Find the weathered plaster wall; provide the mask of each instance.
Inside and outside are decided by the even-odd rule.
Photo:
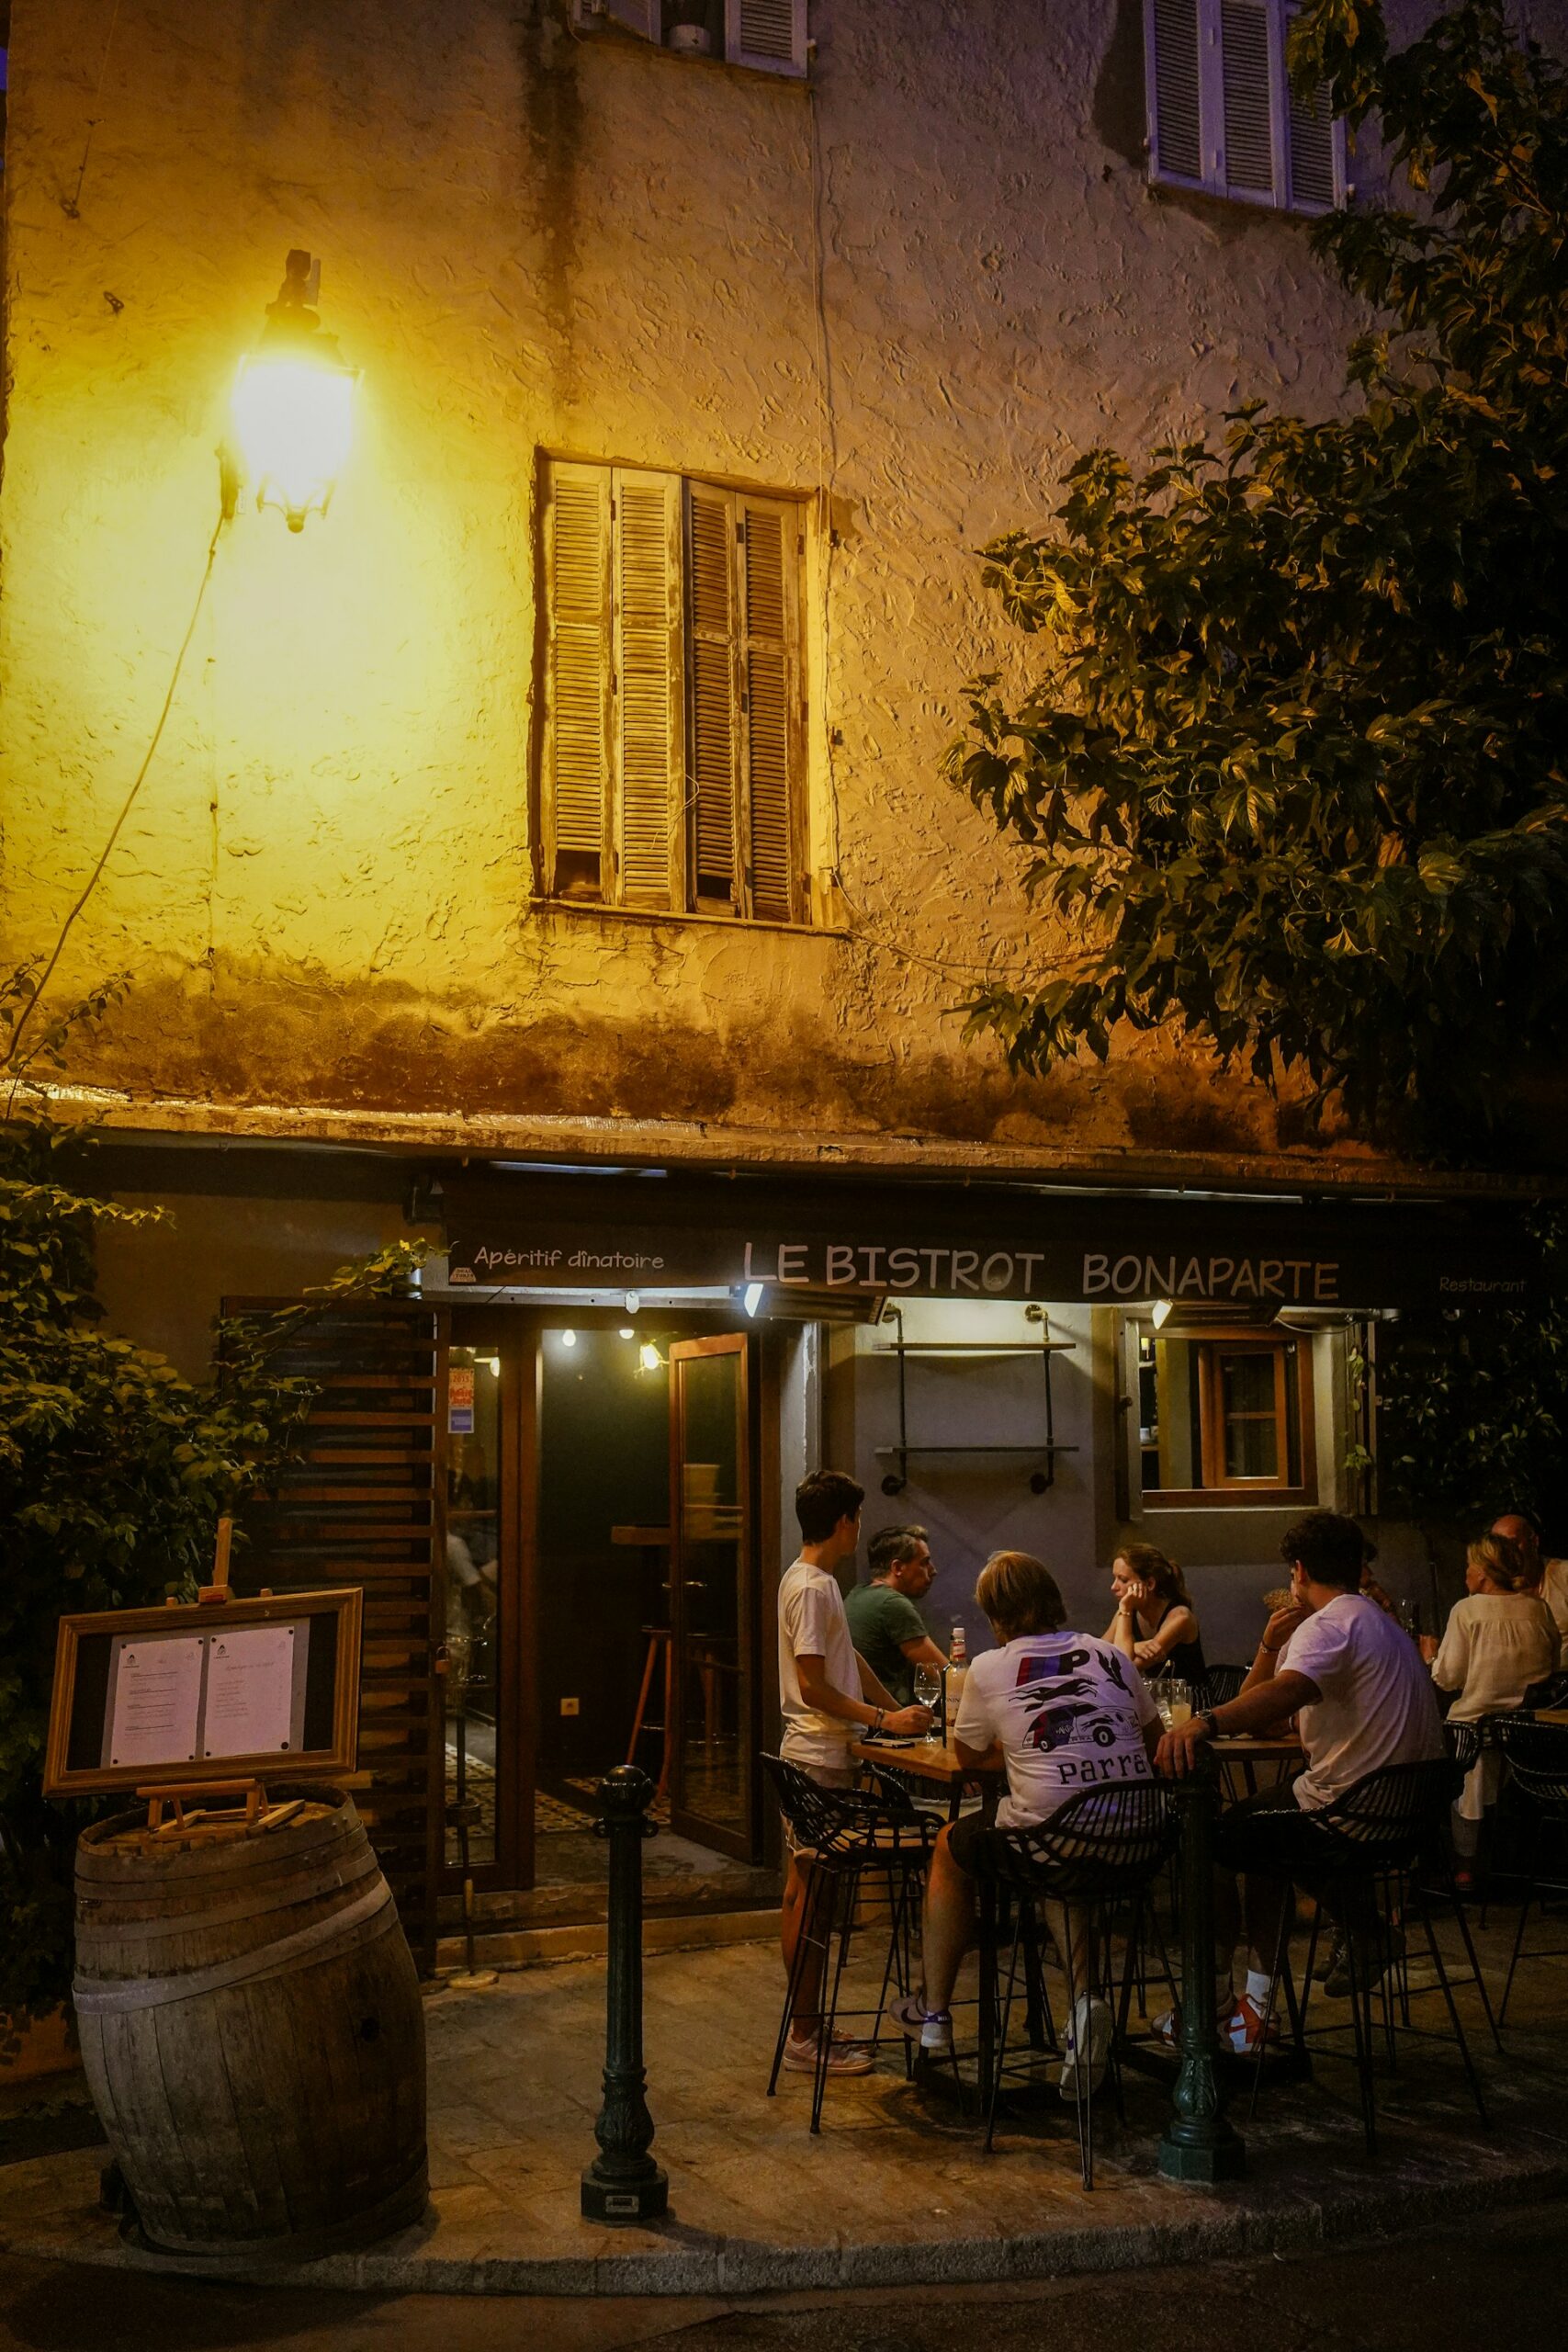
[[[550,0],[14,0],[6,179],[10,399],[0,518],[6,929],[12,949],[45,947],[98,852],[149,742],[203,569],[226,389],[296,243],[322,255],[324,320],[365,374],[358,444],[331,514],[298,537],[249,510],[219,540],[210,585],[158,756],[61,969],[62,997],[107,968],[131,974],[131,995],[74,1074],[128,1096],[140,1123],[433,1136],[464,1115],[519,1141],[595,1119],[690,1122],[708,1152],[893,1136],[1066,1159],[1261,1156],[1294,1141],[1257,1094],[1213,1081],[1156,1039],[1113,1065],[1015,1085],[987,1050],[961,1048],[950,1010],[975,972],[1028,967],[1008,854],[937,774],[964,674],[998,658],[971,553],[990,533],[1047,512],[1062,465],[1101,437],[1136,452],[1252,390],[1320,411],[1333,400],[1352,311],[1311,257],[1300,222],[1148,194],[1138,153],[1142,74],[1134,0],[816,0],[813,89],[570,31]],[[812,854],[843,874],[846,936],[533,910],[526,786],[533,711],[532,480],[540,447],[826,492],[840,546],[813,553]]]

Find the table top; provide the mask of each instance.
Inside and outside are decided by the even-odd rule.
[[[1568,1726],[1568,1709],[1556,1708],[1533,1710],[1533,1720],[1537,1722],[1560,1726]]]
[[[1242,1735],[1217,1736],[1209,1744],[1210,1752],[1221,1760],[1240,1761],[1254,1760],[1301,1760],[1303,1757],[1302,1743],[1297,1736],[1287,1733],[1269,1736]]]
[[[855,1758],[908,1773],[926,1780],[949,1783],[954,1781],[1001,1777],[1001,1767],[980,1770],[961,1763],[954,1747],[932,1738],[897,1746],[885,1741],[852,1741],[850,1752]]]

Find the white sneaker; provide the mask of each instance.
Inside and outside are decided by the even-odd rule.
[[[886,2015],[907,2038],[919,2041],[921,2051],[950,2055],[953,2047],[951,2014],[948,2010],[930,2010],[925,2006],[922,1993],[899,1996],[888,2005]]]
[[[1087,2054],[1088,2089],[1098,2091],[1104,2078],[1112,2035],[1113,2020],[1111,2006],[1104,1998],[1080,1996],[1076,2005],[1073,2020],[1064,2039],[1064,2052],[1059,2082],[1059,2093],[1064,2101],[1076,2103],[1083,2094],[1080,2085],[1080,2051]]]
[[[835,2036],[829,2046],[824,2072],[829,2075],[859,2075],[873,2072],[876,2055],[871,2044]],[[786,2040],[783,2059],[784,2069],[816,2075],[820,2043],[815,2032],[802,2037],[791,2033]]]

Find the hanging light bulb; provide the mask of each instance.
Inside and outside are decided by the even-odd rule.
[[[562,1347],[566,1349],[574,1349],[577,1343],[577,1334],[574,1329],[566,1329],[561,1330],[559,1337]]]
[[[320,264],[298,248],[288,254],[279,299],[267,308],[267,322],[257,350],[242,360],[231,400],[231,439],[223,453],[224,514],[234,514],[243,481],[254,484],[257,506],[274,505],[283,511],[291,533],[301,531],[309,511],[326,512],[351,444],[357,372],[343,365],[336,337],[322,333],[314,302],[319,293]]]
[[[653,1341],[645,1341],[639,1349],[639,1368],[644,1372],[657,1372],[662,1368],[663,1363],[657,1346]]]

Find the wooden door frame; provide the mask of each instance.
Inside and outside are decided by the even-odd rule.
[[[761,1569],[757,1504],[759,1457],[757,1424],[757,1335],[754,1329],[739,1329],[671,1342],[670,1481],[671,1538],[670,1559],[672,1774],[671,1830],[750,1865],[760,1857],[758,1770],[761,1668],[760,1633]],[[737,1484],[745,1555],[737,1625],[738,1652],[747,1661],[743,1704],[737,1715],[744,1760],[745,1822],[741,1832],[733,1835],[677,1808],[673,1789],[679,1782],[683,1728],[684,1679],[681,1670],[682,1577],[679,1573],[681,1499],[681,1384],[674,1373],[677,1348],[682,1362],[721,1355],[739,1356],[740,1385]]]

